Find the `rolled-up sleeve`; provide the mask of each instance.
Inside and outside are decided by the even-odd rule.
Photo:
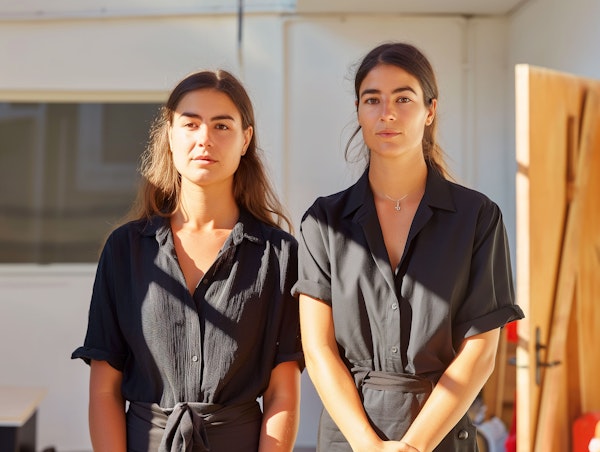
[[[455,343],[460,342],[465,338],[501,327],[507,323],[524,317],[523,312],[515,303],[515,299],[509,250],[507,237],[500,210],[494,202],[489,202],[482,207],[479,217],[474,246],[467,294],[455,319],[454,336]]]
[[[303,217],[300,228],[299,247],[299,262],[298,279],[291,292],[296,296],[303,294],[326,302],[331,305],[332,294],[331,283],[331,267],[327,244],[328,240],[328,229],[324,216],[319,214],[314,204]]]
[[[278,330],[277,347],[277,353],[275,359],[275,365],[285,362],[294,361],[298,362],[300,368],[304,369],[304,356],[302,350],[300,335],[299,322],[298,299],[291,294],[292,287],[297,280],[298,258],[298,248],[295,240],[283,244],[281,255],[278,260],[282,269],[282,315]]]
[[[71,355],[72,359],[80,358],[89,364],[91,360],[107,361],[113,367],[118,370],[123,370],[127,354],[125,341],[120,330],[117,316],[116,297],[114,290],[114,278],[110,270],[115,267],[111,263],[114,258],[112,250],[113,236],[107,241],[100,258],[94,283],[88,318],[88,327],[83,346],[76,349]]]

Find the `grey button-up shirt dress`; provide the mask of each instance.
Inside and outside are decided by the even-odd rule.
[[[384,438],[400,439],[430,392],[417,383],[414,391],[402,389],[413,379],[435,383],[453,359],[465,338],[500,327],[509,322],[523,317],[522,311],[515,303],[508,244],[500,208],[483,194],[446,180],[429,167],[425,193],[415,215],[398,269],[391,269],[368,180],[368,168],[355,185],[339,193],[317,199],[304,215],[301,225],[299,241],[299,280],[293,290],[295,294],[305,294],[331,305],[340,354],[361,390],[365,409],[373,424]],[[476,450],[475,432],[466,417],[436,450],[441,451]],[[325,411],[320,421],[319,450],[337,451],[351,450]],[[406,392],[422,393],[415,402]],[[405,380],[396,384],[389,378]]]

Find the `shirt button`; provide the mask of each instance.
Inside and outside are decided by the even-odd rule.
[[[204,285],[205,285],[209,284],[209,280],[207,279],[203,279],[203,281],[202,281]]]
[[[397,303],[393,303],[391,306],[391,307],[393,310],[397,310],[398,309],[398,305]]]
[[[398,347],[394,346],[391,349],[392,353],[396,354],[397,352],[398,354]]]
[[[192,361],[195,362],[199,361],[198,360],[198,356],[197,355],[193,355],[192,357]]]

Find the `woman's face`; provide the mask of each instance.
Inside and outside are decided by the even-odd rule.
[[[252,136],[253,130],[251,126],[244,130],[240,113],[233,101],[224,93],[211,89],[201,89],[187,93],[183,96],[176,108],[169,129],[169,142],[174,164],[182,179],[182,186],[190,182],[199,186],[207,186],[217,184],[232,184],[233,176],[237,169],[242,155],[244,155]]]
[[[386,64],[381,64],[376,66],[369,72],[360,85],[357,103],[358,121],[361,127],[364,141],[371,152],[371,159],[378,156],[391,158],[409,153],[418,152],[422,154],[422,143],[424,128],[432,123],[436,108],[436,99],[429,106],[425,105],[421,86],[417,78],[397,66]]]

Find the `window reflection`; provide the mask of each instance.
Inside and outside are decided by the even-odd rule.
[[[159,108],[159,104],[89,103],[0,103],[0,263],[58,263],[95,262],[106,235],[127,211],[134,197],[138,181],[137,169],[140,156],[147,142],[149,128]]]

